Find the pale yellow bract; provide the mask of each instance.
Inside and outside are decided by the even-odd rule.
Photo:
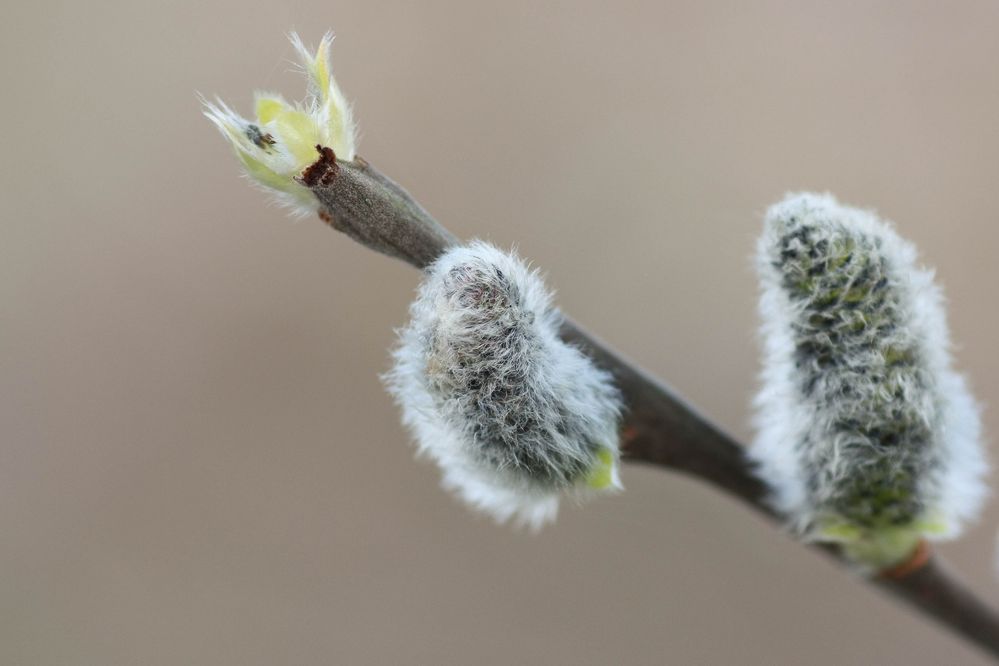
[[[255,105],[256,121],[247,121],[219,99],[214,103],[205,101],[205,114],[230,142],[246,172],[255,182],[274,194],[278,201],[306,214],[315,212],[318,204],[313,194],[296,180],[303,170],[317,159],[316,145],[331,147],[339,160],[352,161],[355,156],[355,129],[349,106],[331,74],[329,55],[333,37],[331,33],[325,34],[314,54],[307,49],[297,34],[293,33],[289,36],[308,80],[307,96],[303,102],[289,103],[277,94],[257,92]]]

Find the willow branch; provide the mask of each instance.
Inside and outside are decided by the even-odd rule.
[[[623,425],[623,452],[626,460],[664,467],[697,477],[736,497],[755,510],[776,521],[780,519],[766,502],[767,488],[753,473],[740,444],[692,407],[670,387],[645,373],[566,317],[561,332],[563,338],[585,350],[596,363],[612,372],[628,406]],[[300,181],[311,189],[321,203],[320,217],[337,230],[373,250],[403,260],[422,270],[458,239],[437,222],[406,191],[360,158],[350,162],[338,162],[330,149],[320,147],[320,159],[304,172]],[[929,558],[924,544],[909,563],[875,578],[865,578],[999,659],[999,616],[944,568],[937,558]],[[816,550],[847,564],[834,547],[812,546]]]

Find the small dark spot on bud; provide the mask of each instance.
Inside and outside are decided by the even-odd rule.
[[[276,144],[276,140],[268,133],[263,133],[258,126],[252,124],[247,126],[245,132],[247,137],[258,147],[266,151],[272,146]]]

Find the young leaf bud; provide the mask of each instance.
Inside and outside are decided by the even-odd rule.
[[[449,250],[427,269],[426,277],[411,308],[411,323],[401,331],[393,368],[385,378],[421,451],[435,460],[443,471],[443,485],[469,504],[502,522],[511,519],[536,528],[555,517],[560,494],[585,495],[587,490],[618,488],[618,422],[622,404],[609,374],[597,368],[583,353],[558,338],[560,317],[541,278],[516,256],[481,242]]]
[[[254,182],[272,194],[276,200],[300,214],[314,214],[319,208],[319,203],[311,191],[298,180],[304,170],[317,160],[317,146],[330,148],[338,160],[351,161],[355,158],[355,128],[349,106],[331,74],[329,52],[333,37],[331,33],[325,34],[313,56],[296,33],[289,35],[308,80],[307,97],[302,103],[289,104],[280,95],[257,92],[256,97],[256,119],[251,122],[241,117],[220,100],[215,103],[204,101],[204,113],[217,127],[232,146],[246,173]]]
[[[845,553],[864,567],[879,569],[898,563],[912,553],[920,539],[956,537],[963,523],[976,515],[984,497],[985,464],[981,447],[978,409],[962,377],[952,371],[942,296],[930,271],[917,266],[915,249],[871,213],[841,206],[830,195],[794,194],[768,210],[756,260],[762,285],[760,307],[764,353],[761,388],[755,403],[758,435],[750,451],[762,477],[772,486],[774,506],[788,516],[793,527],[808,539],[842,543]]]

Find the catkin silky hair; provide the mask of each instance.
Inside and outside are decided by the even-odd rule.
[[[985,465],[981,449],[978,410],[963,378],[952,370],[942,297],[931,271],[918,267],[915,247],[901,239],[890,226],[869,213],[840,205],[831,196],[792,195],[766,212],[764,233],[758,244],[757,263],[761,284],[760,316],[764,352],[761,389],[756,400],[757,437],[750,454],[773,491],[773,502],[797,531],[811,539],[839,542],[859,562],[882,567],[907,555],[921,538],[955,537],[964,522],[975,516],[983,500]]]
[[[561,319],[541,278],[513,254],[480,242],[451,249],[429,267],[411,309],[411,323],[402,330],[387,382],[421,451],[435,460],[443,471],[443,484],[470,505],[502,521],[510,519],[535,527],[555,518],[560,494],[585,495],[588,490],[618,488],[618,422],[622,404],[609,374],[597,368],[583,353],[557,337]]]

